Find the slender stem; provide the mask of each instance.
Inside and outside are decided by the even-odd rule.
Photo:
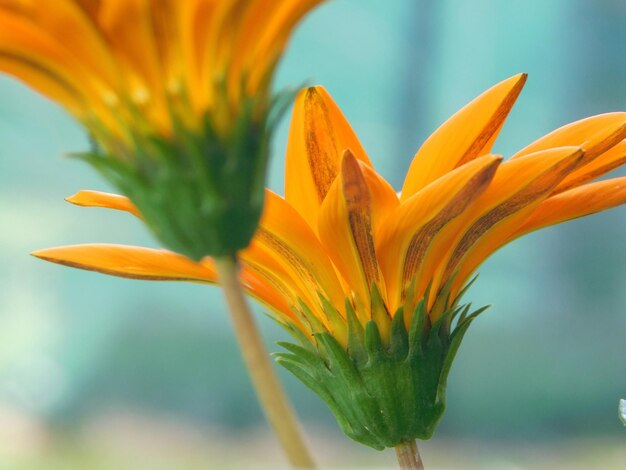
[[[266,417],[274,430],[293,468],[314,468],[313,460],[305,444],[298,421],[280,384],[270,361],[269,355],[264,345],[238,279],[238,269],[237,256],[216,258],[216,266],[221,286],[224,292],[230,311],[236,335],[255,390]]]
[[[397,459],[401,470],[424,470],[424,466],[415,441],[409,441],[402,443],[395,447]]]

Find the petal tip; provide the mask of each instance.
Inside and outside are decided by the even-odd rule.
[[[49,254],[49,250],[47,249],[43,249],[41,250],[37,250],[30,253],[30,256],[35,257],[35,258],[47,261],[54,261],[54,257],[53,259]]]
[[[80,197],[80,192],[78,192],[74,194],[63,199],[70,204],[79,205]]]

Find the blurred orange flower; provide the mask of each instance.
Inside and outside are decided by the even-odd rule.
[[[293,0],[278,2],[261,0],[57,0],[48,3],[32,0],[0,0],[0,70],[9,73],[63,106],[84,124],[99,142],[112,144],[108,150],[119,149],[119,142],[131,143],[133,133],[144,132],[170,135],[178,119],[182,119],[192,128],[200,128],[206,113],[217,117],[218,127],[224,131],[234,122],[246,98],[253,96],[261,107],[268,98],[272,74],[294,27],[305,14],[323,0]]]
[[[87,128],[92,139],[92,150],[78,155],[93,166],[140,209],[148,227],[163,246],[199,261],[204,255],[227,256],[247,247],[261,216],[270,140],[287,94],[272,94],[270,87],[274,71],[293,29],[301,18],[323,0],[57,0],[48,3],[31,0],[0,0],[0,72],[11,74],[66,108]]]

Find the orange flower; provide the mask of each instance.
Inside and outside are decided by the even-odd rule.
[[[477,267],[498,248],[529,232],[626,203],[626,177],[590,182],[626,162],[626,112],[598,115],[562,127],[522,149],[506,161],[490,150],[527,77],[517,75],[494,86],[456,113],[427,139],[415,156],[399,195],[376,171],[344,116],[326,91],[319,86],[302,90],[295,104],[287,152],[285,198],[266,190],[266,204],[259,228],[250,247],[242,253],[241,279],[246,289],[301,341],[302,347],[286,345],[291,354],[279,355],[279,360],[319,394],[330,406],[347,435],[375,448],[394,446],[409,439],[429,438],[443,410],[445,380],[457,347],[473,316],[458,302]],[[197,263],[165,250],[109,245],[84,245],[49,249],[34,253],[38,258],[75,267],[139,279],[217,282],[211,258]],[[126,199],[110,194],[82,191],[68,200],[76,205],[117,208],[141,216]],[[409,367],[397,382],[385,375]],[[431,379],[425,389],[411,381]],[[412,419],[394,421],[389,416],[406,416]],[[420,405],[406,408],[411,399]],[[374,375],[371,368],[383,364]],[[397,405],[406,407],[395,415]]]
[[[66,108],[86,127],[92,137],[93,151],[77,155],[92,165],[140,209],[149,228],[163,246],[197,260],[205,256],[230,256],[248,245],[256,229],[262,209],[269,142],[281,110],[282,94],[271,95],[270,87],[274,71],[294,27],[305,14],[324,0],[57,0],[49,2],[30,0],[0,0],[0,70],[14,76]]]
[[[200,128],[206,113],[217,117],[219,128],[225,131],[233,124],[247,97],[255,97],[258,106],[266,104],[273,72],[294,27],[305,14],[323,0],[291,0],[280,2],[261,0],[58,0],[52,2],[39,2],[35,0],[0,0],[0,70],[9,73],[63,106],[82,122],[99,141],[121,151],[120,144],[132,145],[132,134],[142,132],[168,135],[173,132],[177,119],[182,119],[192,128]]]

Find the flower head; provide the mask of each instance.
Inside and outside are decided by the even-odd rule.
[[[456,113],[426,140],[415,156],[399,194],[377,173],[344,116],[327,92],[319,86],[302,90],[295,104],[287,153],[285,199],[267,190],[264,217],[250,247],[242,253],[241,279],[251,296],[257,298],[300,341],[300,345],[284,344],[288,351],[277,358],[326,401],[347,435],[374,448],[390,447],[410,439],[430,437],[445,407],[445,385],[450,366],[465,331],[479,312],[459,302],[477,267],[498,248],[523,235],[544,227],[604,210],[626,202],[626,177],[590,182],[626,161],[626,113],[604,114],[569,124],[532,143],[505,161],[490,150],[527,77],[519,74],[494,86]],[[54,262],[111,274],[146,279],[216,282],[210,257],[198,263],[166,251],[107,245],[84,245],[39,251],[36,256]],[[83,191],[69,200],[77,205],[110,207],[139,214],[123,197]]]
[[[64,107],[86,127],[94,141],[94,151],[83,155],[140,208],[150,228],[165,246],[194,258],[233,252],[247,246],[260,218],[269,138],[274,125],[272,114],[278,112],[270,88],[273,72],[295,25],[308,11],[324,0],[292,0],[276,2],[261,0],[59,0],[50,3],[31,0],[0,0],[0,70],[16,77]]]

